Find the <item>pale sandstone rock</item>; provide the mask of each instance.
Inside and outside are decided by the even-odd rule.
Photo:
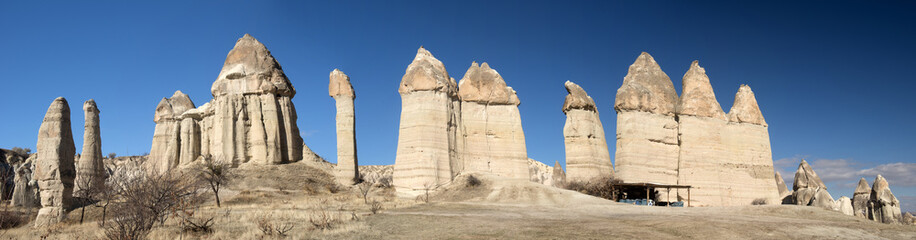
[[[458,146],[460,119],[456,114],[460,113],[456,86],[446,71],[444,65],[425,49],[421,47],[413,61],[407,68],[399,87],[402,103],[398,141],[393,177],[395,187],[406,190],[417,190],[449,183],[454,175],[453,165],[460,162],[460,150]]]
[[[354,105],[355,95],[348,76],[338,69],[334,69],[330,74],[329,95],[335,99],[337,113],[336,117],[337,149],[337,158],[336,175],[338,182],[344,185],[350,185],[354,184],[359,176],[357,153],[355,134],[355,118]]]
[[[646,182],[664,184],[678,184],[678,160],[679,156],[678,135],[678,123],[675,119],[675,108],[678,101],[678,96],[670,79],[651,56],[644,51],[629,68],[622,85],[617,91],[615,101],[615,109],[617,113],[616,143],[615,162],[617,178],[625,182]],[[658,194],[668,196],[668,192]]]
[[[806,160],[803,159],[800,164],[794,178],[793,190],[798,190],[804,188],[811,188],[826,189],[826,186],[813,170]]]
[[[831,195],[824,189],[818,189],[814,196],[810,201],[808,205],[809,206],[819,207],[830,210],[838,210],[835,202]]]
[[[567,180],[566,174],[561,166],[558,161],[555,161],[555,164],[552,170],[553,175],[552,173],[553,186],[560,187],[564,186]]]
[[[861,178],[858,183],[857,187],[854,191],[853,200],[853,207],[854,215],[860,217],[869,218],[869,213],[868,204],[870,200],[871,188],[868,184],[866,178]]]
[[[840,212],[846,215],[853,216],[854,212],[852,202],[849,197],[843,196],[836,201],[836,205],[835,209],[836,209]]]
[[[821,180],[813,170],[806,160],[803,159],[800,164],[795,175],[793,187],[794,192],[793,196],[795,204],[806,206],[816,206],[833,210],[836,205],[833,199],[827,191],[826,185]]]
[[[782,198],[786,196],[791,195],[791,191],[789,191],[787,186],[783,178],[779,172],[775,172],[775,178],[778,191],[780,198]]]
[[[530,182],[540,183],[546,185],[553,185],[554,183],[553,172],[553,168],[539,161],[528,158],[528,164],[530,176]]]
[[[62,97],[58,97],[50,105],[39,130],[37,146],[38,157],[35,163],[36,165],[34,176],[38,183],[42,207],[35,220],[35,226],[39,227],[57,223],[66,218],[66,209],[71,206],[72,193],[74,185],[73,181],[76,175],[74,163],[75,148],[72,135],[70,121],[70,108],[66,100]]]
[[[754,93],[749,86],[742,84],[736,94],[734,103],[728,114],[728,117],[731,122],[748,123],[767,126],[756,100]]]
[[[162,173],[179,165],[181,149],[181,114],[190,109],[194,109],[194,105],[188,96],[180,91],[176,91],[170,98],[163,98],[157,106],[154,117],[155,127],[153,140],[149,158],[149,170],[155,173]]]
[[[870,198],[870,210],[872,218],[870,219],[884,223],[898,223],[902,217],[899,200],[894,195],[889,188],[889,184],[883,176],[877,175],[872,187]]]
[[[564,102],[563,112],[568,116],[564,128],[565,149],[568,177],[570,181],[586,181],[595,177],[614,176],[614,171],[611,161],[604,130],[594,102],[581,87],[570,81],[566,81],[565,86],[569,94]]]
[[[467,172],[487,172],[508,178],[521,179],[529,178],[527,163],[527,152],[520,114],[518,109],[519,101],[514,90],[506,86],[505,82],[496,70],[490,68],[486,62],[478,66],[475,61],[458,84],[459,97],[461,101],[460,123],[464,128],[464,154],[462,171]]]
[[[37,158],[37,154],[31,154],[31,156],[24,162],[15,167],[14,185],[13,196],[12,194],[10,205],[29,208],[40,206],[40,199],[39,195],[38,182],[34,179],[33,174],[35,166],[34,162]]]
[[[673,115],[678,101],[678,96],[670,79],[661,69],[652,56],[647,53],[643,52],[629,68],[622,85],[617,91],[615,102],[615,110],[618,112],[630,110],[631,111],[642,111],[665,115]]]
[[[104,187],[106,176],[101,147],[99,114],[100,112],[94,100],[90,99],[83,104],[83,108],[85,116],[85,125],[83,147],[76,169],[77,175],[76,175],[74,192],[80,197],[86,197],[87,191],[95,191]]]
[[[697,61],[693,61],[689,69],[683,77],[682,84],[682,94],[679,99],[677,106],[677,114],[712,118],[726,120],[726,116],[716,99],[712,86],[704,68],[700,67]]]

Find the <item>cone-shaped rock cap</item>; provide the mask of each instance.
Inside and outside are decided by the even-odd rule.
[[[750,87],[742,84],[736,94],[735,99],[731,109],[728,114],[728,117],[731,122],[748,123],[767,126],[754,94]]]
[[[866,179],[865,178],[861,178],[859,181],[857,186],[854,192],[854,194],[868,194],[871,192],[871,188],[868,184]]]
[[[784,180],[780,173],[777,170],[775,173],[775,179],[777,186],[778,192],[780,195],[781,196],[785,196],[789,192]]]
[[[678,101],[678,97],[671,80],[661,69],[652,56],[647,53],[643,52],[629,68],[622,85],[617,91],[615,102],[615,110],[619,112],[624,110],[643,111],[660,114],[673,115]]]
[[[876,178],[873,184],[872,191],[879,192],[885,189],[889,189],[889,185],[887,181],[883,176],[879,174]]]
[[[813,188],[826,189],[826,186],[823,182],[812,169],[810,165],[804,160],[802,160],[795,175],[793,190],[797,191],[798,190],[804,188]]]
[[[86,101],[85,101],[83,105],[83,110],[86,112],[95,113],[99,113],[100,111],[97,106],[96,101],[95,103],[94,99],[90,99]]]
[[[252,36],[246,34],[237,41],[233,49],[229,52],[218,77],[211,87],[211,92],[214,97],[222,95],[233,94],[259,94],[270,93],[292,97],[295,95],[295,90],[285,75],[280,65],[270,53],[266,47]]]
[[[697,61],[693,61],[689,69],[683,77],[682,84],[682,94],[679,99],[677,107],[678,114],[696,116],[715,118],[723,120],[727,120],[726,116],[720,105],[716,99],[712,86],[704,68],[699,65]]]
[[[330,81],[329,84],[329,94],[331,97],[338,96],[348,96],[355,99],[355,94],[350,82],[350,78],[343,72],[338,69],[334,69],[329,76]]]
[[[554,169],[560,169],[558,170],[563,171],[563,169],[561,165],[560,165],[558,161],[555,161]]]
[[[154,117],[154,122],[158,122],[162,120],[177,119],[185,112],[191,109],[195,108],[193,103],[187,94],[185,94],[179,90],[174,93],[170,98],[163,98],[157,106],[156,111]]]
[[[435,58],[431,53],[421,46],[418,50],[414,59],[408,67],[403,77],[398,91],[402,94],[417,91],[444,91],[451,95],[456,94],[456,86],[449,76],[442,62]]]
[[[585,110],[596,111],[596,105],[593,99],[589,96],[585,90],[578,85],[570,81],[566,81],[564,84],[568,94],[565,99],[562,110],[565,113],[572,109],[581,109]]]
[[[473,62],[464,76],[458,83],[458,93],[461,100],[467,102],[476,102],[485,104],[518,105],[520,102],[514,90],[506,84],[504,80],[495,69],[491,69],[486,62],[479,65],[475,62]]]

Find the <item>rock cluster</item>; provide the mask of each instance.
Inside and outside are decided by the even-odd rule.
[[[884,223],[898,223],[902,217],[899,200],[895,197],[889,188],[889,184],[883,176],[877,175],[872,187],[868,206],[870,219]]]
[[[461,172],[488,172],[509,178],[529,179],[527,154],[518,106],[520,102],[514,90],[506,84],[498,72],[485,63],[481,64],[473,63],[459,83],[449,76],[443,64],[422,46],[407,69],[399,87],[402,102],[402,106],[397,153],[393,176],[395,186],[401,189],[415,190],[447,183]]]
[[[23,163],[15,167],[14,187],[10,205],[29,208],[40,206],[40,202],[38,186],[38,182],[34,179],[33,174],[35,169],[38,153],[33,153]]]
[[[866,178],[861,178],[858,183],[857,187],[854,191],[852,205],[855,216],[867,218],[870,216],[868,208],[870,199],[871,192],[871,188],[868,184]]]
[[[587,181],[593,178],[604,176],[614,176],[614,170],[611,161],[604,130],[594,100],[578,85],[567,80],[564,85],[568,93],[565,99],[562,110],[567,117],[563,130],[564,134],[568,181]]]
[[[297,117],[294,105],[291,101],[295,94],[295,90],[278,63],[264,45],[250,35],[246,34],[236,42],[235,46],[227,56],[222,69],[211,88],[213,100],[195,109],[188,96],[178,91],[170,98],[163,99],[157,107],[154,120],[157,124],[150,155],[150,161],[153,169],[160,172],[195,161],[199,158],[209,158],[217,162],[234,166],[246,163],[267,164],[278,164],[303,160],[303,143],[296,123]]]
[[[354,105],[355,95],[349,77],[340,70],[336,69],[330,73],[329,91],[329,95],[335,99],[336,105],[337,160],[336,175],[338,182],[344,185],[350,185],[354,184],[359,176],[355,132],[355,118]]]
[[[75,180],[75,185],[74,192],[76,196],[86,197],[87,191],[104,188],[106,173],[102,155],[101,144],[99,116],[100,112],[96,103],[92,98],[83,104],[83,108],[85,116],[85,123],[83,147],[79,160],[76,167],[77,174]]]
[[[70,121],[70,108],[66,99],[59,97],[52,102],[47,111],[39,130],[37,145],[37,152],[38,156],[35,163],[34,178],[37,182],[40,193],[40,201],[41,207],[35,220],[35,226],[43,226],[53,224],[65,219],[66,209],[70,207],[76,172],[74,165],[75,148],[72,135]]]
[[[530,174],[530,181],[550,186],[563,187],[564,183],[565,183],[566,175],[558,161],[557,161],[553,167],[551,167],[545,164],[533,159],[529,159],[527,161]]]
[[[827,187],[805,160],[802,160],[795,175],[793,189],[793,197],[795,205],[812,206],[821,207],[827,209],[836,210],[836,204],[833,198],[827,191]]]
[[[615,156],[617,178],[625,182],[643,182],[686,185],[692,186],[690,197],[691,206],[716,206],[749,205],[761,198],[769,203],[776,203],[779,199],[778,188],[774,181],[774,172],[767,127],[751,90],[746,84],[740,87],[731,110],[726,115],[717,101],[704,68],[694,61],[683,78],[683,93],[679,98],[671,80],[649,53],[642,53],[630,67],[621,87],[617,91],[615,106],[617,114],[617,146]],[[685,189],[677,193],[679,200],[686,200],[688,194]]]

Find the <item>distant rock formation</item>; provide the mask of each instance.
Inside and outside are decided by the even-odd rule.
[[[840,212],[846,215],[850,216],[854,216],[854,212],[852,202],[848,197],[844,196],[838,199],[837,199],[835,203],[836,205],[835,209]]]
[[[38,182],[34,179],[33,175],[36,165],[34,164],[37,159],[38,153],[32,153],[27,160],[15,167],[14,188],[10,204],[14,206],[29,208],[40,206],[40,202],[38,186]]]
[[[82,197],[86,197],[87,191],[96,191],[104,187],[105,181],[107,175],[103,159],[101,147],[100,128],[99,114],[100,112],[95,101],[91,99],[82,104],[85,116],[85,123],[83,147],[76,169],[77,174],[75,180],[74,192],[76,196]]]
[[[778,191],[780,199],[782,199],[792,194],[792,191],[789,191],[787,186],[783,178],[779,172],[775,172],[775,178]]]
[[[264,164],[278,164],[298,161],[303,158],[303,142],[296,124],[297,118],[295,108],[291,100],[295,94],[295,90],[279,65],[264,45],[250,35],[246,34],[236,42],[235,46],[228,54],[219,75],[210,89],[214,99],[196,109],[187,96],[179,91],[170,98],[163,99],[157,107],[155,121],[157,125],[150,157],[154,169],[160,172],[204,158],[234,166],[247,163]]]
[[[567,176],[570,181],[587,181],[593,178],[614,175],[614,170],[611,161],[604,130],[594,100],[579,85],[567,80],[564,84],[568,94],[565,99],[562,110],[567,117],[563,130],[564,134],[567,169]]]
[[[350,185],[355,184],[359,175],[357,153],[355,134],[355,117],[354,106],[355,94],[348,76],[338,69],[334,69],[330,74],[329,95],[335,99],[336,105],[337,160],[336,173],[336,177],[339,183],[345,185]]]
[[[825,209],[836,210],[836,206],[835,202],[828,192],[826,186],[813,170],[804,158],[800,163],[794,178],[793,191],[794,189],[793,197],[796,205],[811,206],[815,206],[825,208]]]
[[[474,61],[458,85],[458,94],[461,101],[460,108],[460,121],[464,131],[464,145],[461,170],[465,172],[488,172],[505,177],[519,179],[527,179],[529,175],[527,164],[528,159],[524,133],[522,129],[521,117],[518,108],[520,102],[514,90],[508,86],[501,76],[485,62],[479,65]]]
[[[549,186],[562,187],[565,182],[565,174],[562,167],[560,166],[558,160],[553,167],[551,167],[539,161],[532,159],[528,159],[527,162],[530,174],[530,181],[533,182],[543,184]]]
[[[558,187],[562,187],[566,184],[567,180],[567,175],[562,167],[557,160],[556,162],[555,160],[555,164],[552,170],[553,174],[552,175],[552,181],[553,179],[552,185]]]
[[[630,68],[616,96],[615,109],[617,113],[617,145],[615,157],[618,179],[627,182],[642,182],[687,185],[692,187],[690,196],[691,206],[720,206],[749,205],[758,200],[762,199],[771,204],[779,203],[779,190],[773,179],[776,174],[774,170],[767,127],[762,121],[757,122],[746,119],[763,119],[750,88],[745,85],[740,87],[731,110],[726,115],[717,101],[705,69],[695,60],[683,78],[683,94],[678,97],[669,78],[649,54],[643,52]],[[679,200],[687,200],[687,190],[680,190],[677,195]]]
[[[66,99],[58,97],[50,105],[39,130],[37,145],[37,156],[34,178],[37,182],[40,193],[40,202],[42,207],[39,211],[35,221],[36,228],[57,223],[66,218],[66,211],[71,205],[72,194],[74,185],[74,179],[76,174],[74,164],[75,148],[72,135],[70,120],[70,108]]]
[[[870,219],[884,223],[898,223],[902,217],[899,200],[895,197],[889,188],[889,184],[883,176],[877,175],[872,187],[869,204]]]
[[[402,78],[398,91],[402,101],[397,150],[393,175],[394,185],[401,189],[422,189],[450,182],[461,162],[462,147],[459,142],[460,134],[460,105],[457,94],[457,84],[449,76],[443,64],[428,51],[421,47]]]
[[[853,200],[853,207],[854,215],[859,217],[868,218],[870,217],[869,210],[868,208],[870,199],[871,192],[871,188],[868,184],[866,178],[861,178],[858,183],[857,187],[854,191]]]

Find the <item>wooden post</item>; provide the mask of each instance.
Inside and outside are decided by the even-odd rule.
[[[647,205],[648,207],[648,202],[650,198],[650,189],[647,185],[646,187],[646,192],[647,196],[646,194]]]
[[[670,207],[670,187],[667,187],[666,190],[667,191],[666,198],[667,204],[666,202],[666,207]]]
[[[690,207],[690,187],[688,187],[687,190],[688,194],[687,203],[687,207]]]

